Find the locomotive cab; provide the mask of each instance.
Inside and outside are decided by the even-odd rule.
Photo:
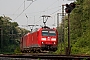
[[[52,28],[52,29],[48,27],[44,26],[46,27],[42,28],[41,35],[42,36],[41,39],[41,45],[43,50],[49,50],[56,51],[57,49],[58,38],[57,34],[56,29]]]

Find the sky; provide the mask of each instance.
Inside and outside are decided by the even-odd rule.
[[[51,26],[56,25],[54,27],[58,26],[57,25],[57,13],[62,13],[62,5],[64,4],[68,4],[76,0],[0,0],[0,16],[6,16],[11,18],[12,20],[12,22],[17,22],[18,23],[20,27],[22,27],[26,29],[30,29],[29,28],[25,26],[33,24],[36,25],[36,24],[39,25],[43,25],[43,18],[40,16],[47,15],[52,16],[48,18],[46,25]],[[61,22],[61,15],[60,18],[59,22]]]

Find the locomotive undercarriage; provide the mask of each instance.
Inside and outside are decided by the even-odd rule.
[[[41,52],[41,48],[39,47],[28,47],[30,48],[25,48],[20,52],[25,53],[29,53],[33,52],[33,53],[37,52]]]
[[[33,52],[33,53],[37,52],[41,53],[39,52],[48,51],[54,51],[54,53],[57,49],[57,47],[56,46],[48,45],[43,45],[40,47],[34,47],[24,48],[21,52],[25,53],[29,53]]]
[[[57,49],[57,47],[52,45],[42,45],[42,50],[51,51],[56,51]]]

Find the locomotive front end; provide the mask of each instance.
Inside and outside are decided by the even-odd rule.
[[[58,38],[57,33],[55,29],[42,29],[41,34],[42,35],[41,40],[41,45],[43,50],[56,51],[57,50]]]

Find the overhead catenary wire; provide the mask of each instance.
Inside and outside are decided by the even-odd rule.
[[[48,7],[50,7],[57,2],[59,1],[57,0],[49,6],[44,10],[36,12],[28,13],[24,13],[27,14],[39,13],[45,12],[50,10],[55,9],[61,6],[50,8]]]
[[[55,8],[48,8],[53,5],[53,4],[56,3],[57,1],[54,2],[55,2],[45,9],[44,11],[40,11],[43,12],[57,8],[56,6]],[[25,10],[22,11],[14,20],[16,20],[34,1],[32,1],[32,3],[30,3],[27,8],[25,8]],[[51,15],[57,12],[57,11],[60,11],[58,10],[50,14]],[[35,21],[34,24],[42,20],[41,18],[39,21]],[[58,6],[59,7],[59,6]]]
[[[48,10],[51,10],[57,8],[57,7],[56,7],[49,9],[50,6],[52,6],[54,3],[58,1],[55,1],[53,4],[50,5],[48,8],[46,8],[46,10],[43,11],[35,12],[35,13],[39,13],[40,12],[41,13],[41,12],[44,12]],[[17,15],[15,19],[12,20],[16,20],[34,1],[32,1],[32,3],[31,3],[27,6],[27,8],[24,8],[24,10],[18,16]],[[25,3],[25,0],[24,0],[24,2],[20,5],[20,7],[12,14],[11,15],[15,15],[16,12],[21,8],[21,7]],[[35,0],[36,1],[36,0]],[[27,14],[27,13],[26,13]],[[30,13],[31,14],[31,13]],[[10,15],[10,14],[9,15]]]
[[[30,14],[39,13],[51,10],[58,8],[59,7],[55,7],[53,8],[49,8],[51,9],[41,11],[29,13],[25,13],[27,14]]]
[[[40,12],[44,12],[50,10],[57,8],[58,7],[56,7],[49,9],[50,6],[51,6],[58,1],[59,0],[56,1],[48,7],[44,10]],[[51,15],[59,11],[61,9],[58,9],[58,10],[50,14]],[[40,21],[33,22],[36,23],[37,23],[41,21],[43,19],[38,20]],[[57,6],[60,7],[62,6]]]
[[[33,16],[36,16],[41,13],[46,11],[52,10],[58,8],[58,7],[51,8],[47,10],[43,10],[43,11],[31,12],[31,13],[26,13],[24,14],[25,15],[25,14],[34,14],[35,13],[36,15]],[[18,13],[17,14],[15,14],[20,8],[17,9],[13,14],[5,14],[5,15],[12,15],[13,16],[13,15],[16,15],[16,16],[19,15]],[[2,13],[0,13],[1,15]],[[37,13],[37,14],[36,13]]]
[[[59,2],[57,0],[48,7],[43,11],[47,11],[49,8],[50,7],[56,3],[57,2]]]
[[[31,3],[19,14],[14,20],[14,21],[26,10],[31,4],[36,1],[37,0],[33,1],[32,2],[32,3]]]
[[[24,3],[24,1],[20,6],[13,14],[14,15],[21,7]]]
[[[59,9],[54,12],[49,15],[51,15],[61,10],[62,9]]]
[[[60,8],[58,9],[49,15],[54,15],[54,14],[57,15],[57,12],[61,10]],[[51,10],[55,8],[51,8],[50,9],[49,8],[43,11],[41,11],[41,12],[45,12],[45,11]],[[43,20],[41,19],[39,21],[35,21],[34,24],[39,22]],[[54,24],[53,25],[55,26],[55,20],[54,20]],[[58,7],[62,7],[58,5]],[[54,16],[54,19],[55,19],[55,16]],[[56,8],[56,7],[55,7]],[[39,12],[40,12],[40,11]],[[38,13],[38,12],[37,12]],[[52,17],[51,17],[52,18]]]
[[[54,12],[49,15],[52,15],[60,10],[59,8],[58,10],[57,10]],[[43,19],[41,19],[40,20],[35,22],[33,23],[37,23],[41,21]]]

